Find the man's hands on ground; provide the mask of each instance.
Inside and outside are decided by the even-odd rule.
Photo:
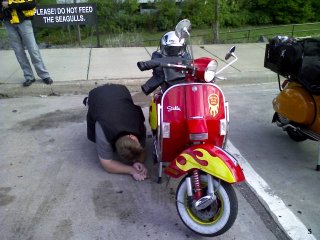
[[[104,159],[99,156],[100,162],[105,170],[110,173],[127,174],[131,175],[135,180],[140,181],[145,180],[148,176],[148,172],[146,168],[143,164],[138,162],[133,164],[131,167],[131,165],[127,165],[119,161],[117,161],[109,159]]]
[[[135,171],[132,174],[133,178],[138,181],[140,181],[145,180],[148,176],[148,172],[146,168],[142,163],[137,162],[133,164],[133,167]]]

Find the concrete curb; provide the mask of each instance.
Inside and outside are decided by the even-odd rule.
[[[36,82],[29,87],[22,87],[22,85],[14,83],[10,84],[0,84],[0,98],[8,98],[28,96],[48,96],[71,95],[87,94],[90,90],[97,86],[109,83],[113,83],[122,84],[128,87],[131,92],[141,92],[140,86],[146,82],[149,78],[145,78],[129,79],[124,78],[122,79],[110,79],[106,80],[104,79],[88,80],[66,81],[57,81],[50,85],[43,84],[42,82]],[[221,86],[225,85],[236,84],[255,84],[267,82],[275,82],[277,78],[276,74],[269,71],[261,72],[231,73],[224,76],[228,80],[218,80],[217,84]]]

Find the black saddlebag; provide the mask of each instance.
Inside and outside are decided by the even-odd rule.
[[[286,40],[281,40],[274,37],[266,46],[265,52],[264,67],[265,67],[282,76],[287,77],[293,79],[297,79],[300,71],[303,53],[303,45],[299,42],[289,38]]]
[[[303,57],[300,77],[299,78],[299,82],[309,91],[313,94],[318,95],[320,95],[320,38],[309,38],[304,40],[303,39],[302,45],[303,43]]]
[[[305,56],[303,59],[302,63],[301,74],[299,80],[300,83],[310,92],[315,95],[320,95],[320,56]]]
[[[303,52],[304,56],[320,56],[320,38],[309,38],[305,39],[301,42],[303,45]]]

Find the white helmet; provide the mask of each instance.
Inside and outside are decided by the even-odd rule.
[[[160,53],[166,56],[180,56],[185,53],[186,49],[185,39],[183,39],[179,40],[174,31],[170,31],[163,35],[163,36],[160,41]]]

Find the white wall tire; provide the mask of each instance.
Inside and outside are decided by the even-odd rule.
[[[229,184],[223,182],[219,183],[216,179],[213,179],[216,195],[218,199],[218,209],[216,213],[212,218],[204,220],[197,217],[197,212],[202,215],[203,211],[197,211],[189,207],[187,202],[187,186],[185,178],[183,178],[180,183],[177,189],[176,196],[176,207],[179,215],[183,223],[190,229],[198,234],[209,237],[221,235],[229,229],[230,229],[234,222],[236,218],[238,210],[238,203],[236,195],[233,187]],[[206,185],[207,181],[207,175],[201,175],[201,185]],[[210,212],[211,207],[209,207],[204,211]]]

